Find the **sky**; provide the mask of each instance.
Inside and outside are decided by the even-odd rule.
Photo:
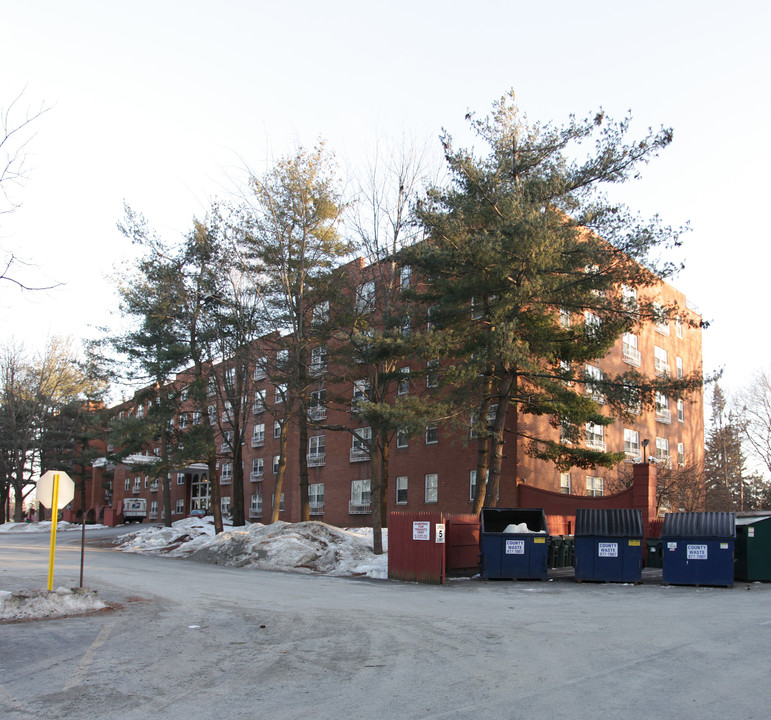
[[[563,123],[571,113],[583,117],[601,108],[618,119],[631,110],[635,131],[663,125],[674,129],[674,143],[643,171],[643,177],[618,192],[631,208],[675,226],[691,224],[682,249],[673,258],[686,264],[673,282],[711,325],[704,335],[704,369],[708,373],[724,368],[722,384],[729,394],[750,382],[753,372],[768,364],[769,342],[756,324],[764,302],[770,229],[761,221],[771,189],[768,133],[771,7],[764,2],[658,1],[631,4],[600,0],[531,2],[396,0],[386,4],[338,0],[294,2],[163,0],[106,3],[101,0],[3,0],[0,20],[0,108],[5,109],[23,91],[11,114],[12,121],[42,106],[50,108],[35,123],[26,148],[28,179],[14,196],[22,205],[11,215],[0,215],[0,245],[31,264],[18,273],[33,285],[63,284],[54,290],[25,294],[9,283],[0,283],[0,316],[3,344],[14,341],[36,351],[52,336],[97,337],[101,326],[117,323],[116,277],[130,265],[136,251],[117,229],[126,202],[168,241],[179,239],[215,200],[236,192],[247,168],[260,173],[275,159],[322,137],[335,152],[346,180],[367,162],[376,137],[425,139],[438,154],[438,135],[444,127],[461,145],[468,136],[465,116],[469,109],[483,115],[511,87],[531,121]]]

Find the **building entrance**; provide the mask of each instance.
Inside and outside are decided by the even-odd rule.
[[[210,488],[207,475],[205,473],[193,475],[191,486],[191,509],[200,509],[205,510],[209,508]]]

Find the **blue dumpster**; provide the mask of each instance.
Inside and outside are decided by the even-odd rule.
[[[640,583],[642,570],[642,548],[643,534],[641,509],[577,509],[575,531],[575,577],[577,581],[616,582]]]
[[[665,584],[732,586],[734,578],[735,514],[730,512],[685,512],[681,513],[669,513],[665,517],[661,535],[662,544],[663,580]]]
[[[547,523],[543,509],[528,509],[482,508],[481,515],[480,540],[482,577],[486,579],[546,579],[548,570],[548,554],[549,540]]]

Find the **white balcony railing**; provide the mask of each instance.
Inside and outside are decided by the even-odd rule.
[[[601,438],[589,436],[586,441],[586,444],[589,449],[596,450],[602,452],[606,452],[607,448],[606,441]]]
[[[370,457],[368,450],[364,448],[352,447],[350,451],[350,462],[359,462],[368,461]]]
[[[325,419],[327,415],[327,410],[325,406],[314,406],[308,409],[308,419],[313,422]]]
[[[307,454],[307,463],[308,467],[316,467],[325,465],[325,453],[316,453],[312,454]]]
[[[250,482],[259,482],[263,480],[264,476],[264,471],[250,471]]]
[[[309,507],[309,512],[311,516],[316,515],[316,516],[324,514],[324,503],[311,503]]]
[[[158,483],[152,483],[149,488],[151,492],[157,492],[159,488],[159,487]]]
[[[251,519],[255,519],[262,518],[262,510],[261,508],[259,509],[250,509],[249,512],[249,518]]]
[[[252,411],[254,415],[258,415],[263,413],[265,409],[265,407],[263,403],[254,403],[252,407]]]
[[[622,358],[625,363],[638,367],[641,365],[641,354],[638,349],[631,345],[624,344],[622,350]]]
[[[357,502],[349,501],[349,514],[367,514],[371,513],[371,502]]]
[[[671,411],[666,408],[657,408],[655,414],[655,418],[656,422],[667,424],[671,424]]]
[[[264,435],[260,437],[258,436],[253,436],[251,439],[251,447],[253,448],[264,447]]]
[[[221,477],[220,480],[220,485],[230,485],[232,482],[232,476],[228,476],[226,477]]]
[[[220,450],[221,454],[231,454],[231,448],[229,443],[225,442],[223,442],[220,447]]]
[[[157,520],[158,518],[158,512],[156,511],[150,511],[148,514],[149,519],[152,520]]]

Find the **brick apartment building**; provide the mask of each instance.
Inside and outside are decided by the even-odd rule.
[[[606,427],[587,427],[586,447],[627,453],[626,468],[560,471],[551,463],[530,457],[522,447],[516,469],[510,452],[504,457],[499,507],[517,507],[517,483],[562,493],[601,496],[620,471],[631,475],[628,463],[645,455],[663,464],[678,466],[699,462],[703,457],[703,398],[700,389],[682,401],[659,396],[655,411],[642,411],[629,422],[617,421]],[[389,511],[469,513],[476,483],[476,443],[467,431],[440,424],[428,426],[423,436],[397,437],[390,448],[390,478],[387,501]],[[307,449],[311,518],[340,526],[369,525],[371,462],[361,440],[370,430],[365,427],[358,428],[359,438],[346,431],[324,430],[310,426]],[[700,317],[687,303],[684,295],[664,282],[657,286],[655,299],[663,306],[678,305],[682,315],[667,322],[643,327],[636,335],[624,335],[604,358],[585,368],[587,376],[633,368],[646,375],[687,376],[702,369]],[[254,385],[243,445],[245,514],[251,522],[269,521],[279,458],[279,430],[275,418],[281,416],[282,393],[259,367],[250,368]],[[125,498],[146,498],[149,522],[163,518],[163,496],[161,484],[151,478],[150,466],[156,461],[157,448],[147,447],[143,454],[128,459],[130,463],[113,466],[104,460],[95,463],[87,517],[119,523]],[[187,516],[192,509],[209,507],[209,480],[205,463],[193,463],[177,468],[171,475],[171,509],[173,521]],[[325,385],[323,366],[318,367],[317,404],[309,410],[309,420],[330,425],[351,425],[356,399],[361,390],[356,381],[334,387]],[[298,433],[290,428],[280,518],[289,522],[300,519]],[[222,509],[227,514],[232,504],[233,459],[225,437],[218,437],[218,467]],[[426,379],[415,362],[404,362],[412,370],[395,392],[417,393],[426,392]],[[559,440],[559,430],[551,427],[545,417],[522,416],[520,423],[531,423],[530,430],[541,437]],[[189,400],[174,420],[181,430],[198,420]],[[144,414],[148,408],[130,401],[114,409],[118,413]],[[228,409],[217,403],[209,409],[227,421]],[[328,390],[330,396],[349,398],[350,403],[323,403]],[[278,359],[266,357],[268,365]]]

